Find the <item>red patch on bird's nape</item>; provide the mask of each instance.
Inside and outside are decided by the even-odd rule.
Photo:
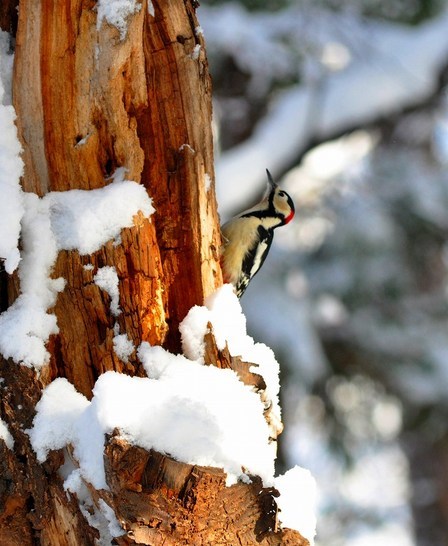
[[[285,217],[284,224],[286,224],[290,222],[293,218],[295,214],[295,212],[296,211],[292,210],[289,215]]]

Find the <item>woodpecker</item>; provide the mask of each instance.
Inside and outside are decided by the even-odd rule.
[[[274,182],[270,173],[266,168],[268,182],[266,191],[261,201],[251,208],[242,212],[221,227],[223,242],[221,249],[221,264],[224,282],[233,284],[236,294],[240,299],[252,278],[263,265],[272,243],[275,228],[286,224],[291,221],[295,213],[295,209],[291,197]]]

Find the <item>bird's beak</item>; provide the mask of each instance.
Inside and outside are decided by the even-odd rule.
[[[267,168],[266,170],[268,181],[268,191],[270,191],[276,187],[277,185],[274,181],[271,174]]]

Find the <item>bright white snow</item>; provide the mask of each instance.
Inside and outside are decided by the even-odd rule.
[[[279,519],[283,526],[299,531],[309,541],[311,546],[313,546],[316,533],[316,523],[317,495],[316,482],[309,470],[296,466],[284,474],[275,478],[275,487],[279,490],[280,495],[277,499],[277,503],[280,510],[279,515]]]
[[[14,444],[14,440],[10,432],[6,423],[0,418],[0,439],[4,441],[6,445],[9,449],[13,449]]]
[[[200,44],[196,44],[191,55],[192,60],[197,60],[199,57],[201,49],[201,45]]]
[[[124,533],[112,509],[103,499],[99,499],[98,506],[95,504],[88,488],[83,480],[80,470],[74,467],[64,482],[64,489],[76,494],[81,512],[82,512],[89,524],[98,530],[100,535],[97,546],[110,546],[114,537],[120,536]]]
[[[135,350],[135,347],[133,343],[126,334],[121,334],[117,333],[113,339],[113,346],[115,354],[124,362],[127,363],[130,357]]]
[[[268,444],[269,432],[263,416],[263,407],[258,396],[240,382],[232,371],[209,367],[166,353],[165,368],[156,379],[132,377],[114,372],[108,372],[100,376],[96,383],[91,403],[76,391],[66,379],[57,379],[46,388],[39,403],[30,436],[33,447],[40,461],[45,460],[49,450],[62,448],[69,443],[74,447],[74,455],[79,463],[82,475],[96,488],[106,488],[103,461],[104,434],[112,432],[117,426],[128,441],[147,449],[153,448],[190,464],[221,467],[227,472],[228,483],[233,483],[244,474],[243,467],[249,472],[260,476],[269,484],[273,479],[274,449]],[[147,346],[141,353],[146,358],[152,349],[164,350]]]
[[[204,336],[207,332],[207,324],[211,322],[218,348],[222,350],[227,344],[232,355],[241,357],[243,361],[254,363],[252,371],[263,376],[266,384],[266,394],[268,398],[272,402],[271,415],[280,421],[280,408],[278,404],[279,380],[279,365],[272,350],[263,343],[256,343],[246,332],[246,319],[241,309],[240,303],[231,285],[227,284],[218,290],[205,301],[205,306],[196,306],[191,309],[179,327],[182,338],[182,346],[184,354],[190,359],[204,362]]]
[[[148,449],[153,448],[188,463],[225,468],[229,484],[244,476],[244,472],[261,476],[266,484],[272,483],[274,468],[275,446],[269,442],[270,431],[263,415],[264,406],[258,394],[241,382],[233,371],[203,365],[203,337],[208,319],[212,321],[219,346],[224,347],[226,341],[231,349],[248,358],[253,356],[265,373],[266,383],[273,382],[271,393],[277,405],[278,379],[278,365],[269,349],[253,342],[246,334],[245,323],[239,303],[230,286],[223,286],[207,303],[208,307],[195,307],[182,324],[184,343],[191,359],[181,355],[174,355],[161,348],[142,343],[137,354],[144,366],[149,378],[131,377],[113,372],[104,373],[96,382],[91,403],[75,390],[66,379],[57,379],[46,388],[37,407],[37,413],[30,436],[39,460],[44,461],[49,450],[61,448],[70,443],[74,446],[74,454],[80,465],[82,475],[96,487],[106,488],[102,457],[104,434],[118,427],[129,441]],[[265,371],[271,366],[273,370],[270,374]]]
[[[0,196],[0,259],[4,259],[4,266],[7,272],[12,273],[17,267],[21,257],[18,248],[21,220],[24,213],[23,195],[20,185],[20,178],[23,173],[23,163],[20,155],[22,150],[21,145],[17,137],[17,131],[14,122],[16,117],[14,108],[11,104],[11,89],[12,55],[8,55],[9,39],[9,34],[0,30]]]
[[[257,360],[266,378],[277,405],[278,365],[267,347],[257,344],[246,334],[245,323],[238,300],[230,286],[226,285],[207,301],[207,306],[193,308],[181,326],[184,346],[189,357],[171,354],[161,347],[143,343],[138,350],[138,356],[145,368],[148,378],[132,377],[114,372],[107,372],[99,377],[93,391],[93,397],[90,402],[65,379],[58,378],[46,388],[38,404],[30,439],[39,461],[45,461],[49,451],[71,445],[79,468],[68,468],[64,476],[67,489],[79,491],[82,478],[97,488],[107,489],[103,461],[104,435],[118,428],[124,438],[132,444],[162,452],[186,463],[223,468],[227,474],[227,485],[259,475],[266,486],[274,484],[275,445],[269,441],[270,431],[263,415],[264,406],[258,394],[239,380],[235,372],[204,365],[203,352],[203,338],[208,321],[212,321],[218,345],[221,349],[228,343],[230,350]],[[314,482],[308,472],[296,467],[284,476],[275,479],[275,485],[280,491],[281,520],[284,525],[297,529],[310,540],[314,538],[315,526],[314,506],[315,498]],[[112,520],[110,532],[119,532]]]
[[[207,173],[205,173],[204,176],[204,181],[206,192],[208,192],[211,186],[212,182],[212,180],[209,174]]]
[[[119,279],[114,266],[105,266],[100,268],[99,268],[93,279],[96,285],[106,292],[111,297],[110,309],[113,316],[117,317],[121,312],[119,305]]]
[[[223,349],[227,343],[232,353],[258,363],[267,385],[278,413],[278,366],[271,351],[265,345],[257,344],[246,334],[245,319],[231,286],[225,285],[207,300],[206,306],[193,308],[181,325],[184,348],[189,357],[171,354],[161,347],[142,343],[138,350],[138,357],[143,364],[148,378],[132,377],[114,372],[107,372],[99,377],[94,387],[92,400],[88,401],[64,378],[55,379],[43,392],[29,436],[39,461],[44,461],[50,450],[61,449],[70,444],[79,469],[67,467],[64,477],[67,489],[78,490],[81,477],[98,489],[107,489],[103,460],[105,435],[118,428],[122,436],[132,444],[162,452],[186,463],[222,468],[226,472],[228,485],[258,474],[266,485],[274,484],[275,445],[270,440],[270,431],[263,414],[264,406],[258,394],[239,380],[235,372],[204,365],[203,340],[208,321],[212,322],[218,346]],[[309,476],[296,469],[275,483],[280,489],[284,524],[295,527],[312,540],[314,530],[313,490]],[[290,506],[290,500],[305,499],[311,496],[311,506],[300,515]]]
[[[113,182],[102,188],[91,190],[72,190],[64,192],[51,192],[43,198],[49,201],[52,228],[56,237],[59,249],[71,250],[76,249],[82,254],[90,254],[94,252],[110,240],[119,237],[121,229],[132,227],[134,217],[140,210],[145,217],[149,217],[154,211],[144,186],[132,181],[124,180],[125,168],[119,168],[114,175]]]
[[[22,259],[19,266],[19,273],[21,293],[11,306],[0,316],[0,351],[5,358],[12,358],[17,362],[21,362],[29,366],[33,365],[39,368],[48,362],[49,355],[45,347],[45,343],[51,334],[57,333],[58,329],[55,316],[46,311],[55,304],[57,295],[64,287],[64,279],[50,279],[51,271],[57,256],[57,247],[48,212],[48,203],[44,200],[31,193],[24,194],[25,212],[22,222]]]
[[[77,433],[77,423],[79,416],[89,405],[89,401],[81,394],[76,392],[75,388],[65,378],[57,378],[43,392],[41,399],[36,406],[36,415],[33,422],[33,428],[30,432],[31,441],[39,461],[44,461],[49,451],[63,448],[75,438]]]

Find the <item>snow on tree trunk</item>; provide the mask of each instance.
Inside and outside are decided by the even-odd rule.
[[[76,445],[51,450],[43,463],[31,446],[29,433],[43,389],[57,378],[65,378],[89,400],[97,377],[108,371],[147,377],[136,350],[144,341],[178,353],[181,348],[178,326],[194,305],[199,305],[222,284],[218,255],[220,238],[215,196],[211,123],[211,87],[203,40],[196,17],[194,2],[175,0],[112,2],[81,0],[71,2],[20,0],[14,64],[13,94],[18,134],[22,144],[24,207],[35,215],[21,224],[31,239],[18,272],[8,277],[8,311],[14,309],[20,323],[29,320],[31,324],[1,362],[0,442],[0,545],[93,545],[109,534],[117,544],[309,544],[298,532],[278,528],[274,488],[264,488],[259,478],[227,487],[224,470],[182,463],[157,452],[128,444],[116,431],[106,437],[104,461],[107,488],[96,488],[85,480],[78,489],[63,487],[67,464],[76,467]],[[249,371],[249,365],[216,346],[212,333],[206,334],[207,363],[236,370],[242,381],[256,389],[265,401],[263,379]],[[15,29],[13,2],[7,2],[0,15],[3,30]],[[50,321],[45,334],[33,329],[34,312]],[[282,427],[266,409],[266,416],[273,440]],[[111,202],[131,217],[121,221],[110,215]],[[55,240],[46,226],[47,217],[61,228]],[[48,269],[54,281],[38,281]],[[29,342],[42,347],[37,357],[36,349],[26,349]],[[152,205],[140,191],[143,186],[152,200]],[[38,308],[25,306],[38,297]],[[110,529],[105,533],[100,529],[106,520]],[[93,192],[107,187],[108,194]],[[97,230],[105,230],[100,242]]]

